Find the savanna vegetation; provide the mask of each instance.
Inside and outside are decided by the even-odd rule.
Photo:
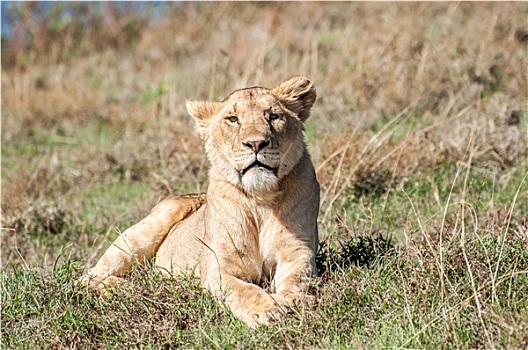
[[[456,3],[182,3],[130,5],[111,3],[57,3],[46,10],[41,2],[1,7],[12,21],[11,35],[2,37],[1,219],[1,349],[84,349],[235,348],[282,349],[319,348],[528,349],[528,187],[527,183],[528,33],[528,3]],[[309,76],[318,88],[318,99],[304,131],[321,185],[319,277],[313,279],[312,292],[317,302],[292,309],[290,317],[269,327],[249,329],[190,278],[166,279],[147,267],[134,269],[123,287],[101,298],[76,283],[121,231],[142,218],[157,201],[171,194],[205,191],[207,184],[207,164],[202,146],[184,107],[186,99],[222,99],[233,89],[253,85],[270,86],[296,75]]]

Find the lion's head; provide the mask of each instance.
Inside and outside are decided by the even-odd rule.
[[[206,151],[211,165],[210,180],[224,180],[242,189],[249,194],[271,192],[279,190],[280,180],[290,172],[300,160],[305,151],[305,145],[303,139],[303,124],[310,115],[310,110],[316,98],[316,90],[311,81],[303,77],[295,77],[272,89],[257,87],[236,90],[221,102],[188,101],[186,105],[189,114],[195,118],[198,130],[205,143]]]

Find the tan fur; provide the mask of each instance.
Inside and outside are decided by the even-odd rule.
[[[103,292],[105,286],[119,283],[119,277],[129,271],[134,262],[155,257],[156,266],[171,275],[190,271],[200,278],[203,285],[228,304],[234,315],[250,325],[266,323],[283,315],[294,301],[305,299],[310,276],[315,273],[315,254],[318,245],[317,218],[319,203],[319,187],[310,158],[303,140],[303,123],[308,117],[316,96],[315,86],[303,76],[289,80],[272,89],[257,87],[237,90],[221,102],[187,102],[187,109],[196,122],[211,165],[207,195],[172,197],[158,204],[147,217],[124,232],[105,253],[96,266],[89,270],[83,282]],[[271,285],[269,292],[262,288],[263,283]]]

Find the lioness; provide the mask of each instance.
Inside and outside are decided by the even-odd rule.
[[[317,217],[319,206],[319,185],[303,137],[303,123],[307,120],[316,97],[316,90],[311,81],[304,77],[295,77],[273,88],[254,87],[236,90],[221,102],[188,101],[186,105],[188,112],[195,120],[210,162],[208,194],[171,197],[159,203],[147,217],[121,234],[84,278],[83,282],[100,291],[118,281],[131,267],[133,263],[154,257],[156,266],[171,274],[191,272],[201,279],[201,284],[226,301],[235,316],[250,325],[263,324],[280,317],[293,302],[306,296],[309,279],[315,272],[315,255],[318,245]],[[271,285],[269,293],[260,286],[264,283]]]

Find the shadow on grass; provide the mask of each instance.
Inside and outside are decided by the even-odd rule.
[[[320,276],[327,279],[332,273],[343,271],[352,266],[369,266],[376,261],[380,261],[387,256],[394,253],[394,245],[390,238],[379,233],[375,236],[358,236],[335,240],[327,239],[320,243],[320,246],[316,256],[316,264]]]

